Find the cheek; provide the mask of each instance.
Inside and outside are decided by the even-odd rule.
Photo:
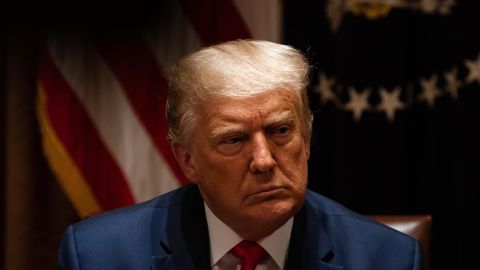
[[[239,193],[244,175],[245,177],[246,169],[244,160],[240,158],[233,159],[225,158],[218,158],[218,156],[212,155],[210,156],[206,156],[200,159],[198,163],[199,167],[199,183],[205,187],[213,195],[217,194],[217,196],[233,196]]]
[[[199,167],[201,174],[201,178],[205,178],[224,179],[224,180],[231,179],[233,175],[238,175],[239,171],[239,162],[235,160],[221,159],[208,157],[204,157],[199,163]]]
[[[245,176],[245,173],[248,172],[248,157],[241,153],[237,155],[231,156],[225,156],[213,149],[211,149],[203,154],[196,157],[198,167],[203,177],[209,177],[220,178],[232,181],[237,178],[241,178],[241,176]]]
[[[298,141],[292,144],[278,155],[279,162],[284,166],[285,173],[288,173],[288,178],[300,178],[297,180],[303,180],[307,174],[307,170],[308,154],[303,143]]]
[[[231,166],[227,164],[223,164],[223,166],[213,167],[204,167],[207,168],[201,176],[200,181],[198,182],[203,198],[215,213],[224,216],[229,216],[238,211],[239,211],[241,205],[244,198],[244,192],[242,192],[242,179],[234,171]]]
[[[288,155],[284,154],[279,162],[279,169],[280,173],[284,175],[285,179],[293,192],[295,193],[294,197],[301,201],[305,192],[307,187],[308,169],[307,162],[307,158],[304,150],[300,151],[291,151]]]

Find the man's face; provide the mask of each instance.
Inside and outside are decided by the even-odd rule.
[[[206,203],[216,216],[245,238],[261,238],[270,234],[296,213],[303,204],[307,182],[307,162],[309,155],[309,142],[305,141],[304,131],[299,117],[290,96],[276,91],[270,91],[251,98],[236,100],[228,98],[217,98],[205,104],[197,111],[198,121],[189,147],[174,150],[189,180],[198,184],[201,193]]]

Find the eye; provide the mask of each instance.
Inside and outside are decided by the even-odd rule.
[[[275,129],[275,134],[278,135],[285,135],[289,133],[290,131],[290,127],[288,126],[282,126]]]
[[[274,127],[271,131],[271,136],[274,142],[278,145],[283,145],[287,143],[291,140],[292,136],[292,129],[290,125],[280,125],[282,126]]]
[[[236,154],[240,152],[242,148],[245,138],[241,136],[230,136],[232,137],[227,137],[223,139],[218,143],[217,148],[218,152],[219,152],[224,155],[231,156]]]
[[[234,144],[238,143],[242,141],[242,138],[238,137],[228,137],[230,138],[226,138],[221,141],[221,144]]]

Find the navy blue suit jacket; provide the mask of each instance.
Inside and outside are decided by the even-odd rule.
[[[196,185],[191,184],[141,204],[117,210],[91,218],[70,226],[65,233],[59,249],[59,261],[61,269],[105,269],[178,269],[182,270],[197,269],[210,269],[210,256],[209,239],[203,203]],[[356,214],[336,203],[316,193],[308,191],[304,207],[295,216],[285,269],[325,269],[388,270],[415,270],[422,269],[422,261],[421,250],[417,241],[408,236]]]

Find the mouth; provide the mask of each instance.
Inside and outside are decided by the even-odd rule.
[[[282,195],[286,190],[286,188],[282,186],[265,186],[267,187],[263,187],[251,194],[250,196],[257,199],[269,199],[278,197]]]

